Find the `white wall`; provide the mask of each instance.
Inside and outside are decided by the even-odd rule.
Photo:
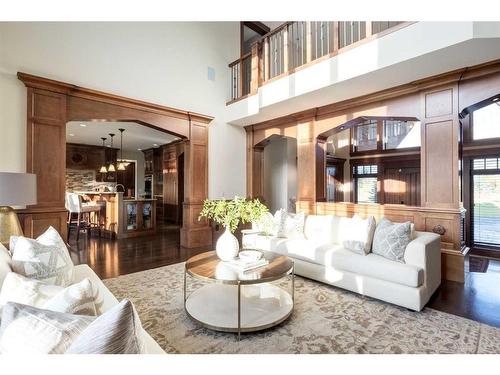
[[[225,104],[229,89],[229,70],[227,65],[239,55],[239,22],[140,23],[9,23],[0,23],[0,131],[2,142],[0,149],[0,171],[25,171],[26,130],[26,88],[15,76],[18,71],[29,73],[115,94],[214,116],[209,133],[209,196],[213,198],[223,196],[244,195],[246,182],[245,153],[245,133],[243,129],[227,124]],[[215,68],[215,81],[210,81],[207,77],[207,67]]]
[[[268,207],[272,213],[281,208],[289,209],[289,199],[296,199],[297,189],[297,170],[296,166],[297,148],[297,144],[295,139],[285,138],[271,141],[264,149],[264,198]]]

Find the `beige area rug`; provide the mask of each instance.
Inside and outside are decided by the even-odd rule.
[[[418,313],[307,279],[296,277],[295,306],[293,315],[281,325],[259,333],[243,334],[239,343],[234,334],[220,333],[203,328],[188,318],[183,310],[183,263],[104,280],[105,284],[118,299],[128,298],[134,303],[144,327],[166,352],[171,353],[500,353],[500,329],[463,318],[427,308]],[[200,283],[194,280],[193,287],[199,287]]]

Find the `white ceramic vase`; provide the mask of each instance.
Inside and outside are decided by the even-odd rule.
[[[232,260],[236,258],[239,252],[239,244],[237,239],[231,232],[228,226],[226,226],[225,231],[217,241],[216,246],[216,254],[221,260],[226,261]]]

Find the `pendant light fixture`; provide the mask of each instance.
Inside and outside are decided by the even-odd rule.
[[[122,171],[126,169],[125,163],[123,161],[123,131],[124,133],[125,129],[121,128],[117,130],[121,131],[120,132],[120,160],[117,167],[118,170]]]
[[[101,167],[99,172],[104,174],[107,173],[107,169],[105,163],[106,165],[106,160],[105,160],[104,159],[104,163]],[[105,142],[107,138],[105,137],[101,137],[101,139],[103,143],[104,155],[106,155]],[[106,159],[106,156],[105,158]]]
[[[116,171],[114,163],[114,160],[112,160],[109,165],[108,168],[108,172],[114,172]],[[112,150],[113,148],[113,138],[115,134],[113,133],[109,133],[110,139],[111,137],[110,146]]]

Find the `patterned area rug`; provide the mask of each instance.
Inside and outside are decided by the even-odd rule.
[[[463,318],[427,308],[418,313],[297,276],[295,286],[295,307],[293,315],[280,325],[259,333],[243,334],[239,343],[234,334],[216,332],[203,328],[188,318],[184,311],[182,297],[184,263],[173,265],[104,280],[105,284],[118,299],[127,298],[134,302],[144,327],[166,352],[171,353],[500,353],[500,329]],[[191,279],[191,286],[197,288],[202,284]]]

